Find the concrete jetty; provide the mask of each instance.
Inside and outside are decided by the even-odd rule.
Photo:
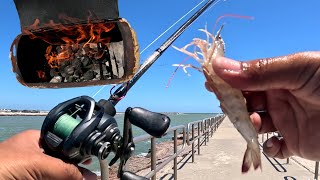
[[[314,173],[308,170],[294,161],[289,161],[288,165],[286,159],[281,159],[269,158],[261,152],[262,164],[262,169],[254,171],[252,167],[247,174],[242,174],[241,171],[242,160],[246,147],[246,143],[239,133],[233,126],[231,122],[226,118],[211,138],[207,145],[201,147],[200,155],[195,154],[195,162],[191,163],[191,158],[184,158],[178,165],[178,179],[185,180],[254,180],[258,179],[261,180],[275,180],[279,179],[292,180],[309,180],[314,179]],[[157,179],[173,179],[172,170],[171,168],[167,172],[163,172],[157,176]],[[261,136],[258,140],[261,141]]]

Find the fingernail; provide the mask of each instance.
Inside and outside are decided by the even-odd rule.
[[[224,69],[226,71],[230,71],[239,72],[241,69],[241,62],[227,58],[223,57],[219,57],[218,59],[217,57],[214,63],[214,64],[217,68]]]
[[[266,144],[267,147],[270,148],[274,145],[273,144],[272,140],[268,140]]]

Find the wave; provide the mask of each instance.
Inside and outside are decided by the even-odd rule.
[[[148,153],[141,153],[135,156],[139,157],[144,157],[148,155]]]

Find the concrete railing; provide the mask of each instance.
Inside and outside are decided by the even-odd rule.
[[[140,136],[136,137],[132,140],[136,143],[144,141],[151,140],[151,167],[150,171],[145,176],[146,178],[150,178],[153,180],[155,180],[157,172],[158,172],[171,162],[173,161],[173,171],[174,179],[177,180],[177,172],[178,156],[187,148],[185,147],[191,146],[192,150],[191,149],[192,162],[196,161],[195,160],[195,146],[197,146],[197,151],[200,155],[200,148],[202,144],[209,142],[209,137],[212,136],[224,119],[225,115],[221,114],[214,117],[192,122],[185,125],[174,126],[167,130],[166,134],[173,133],[173,154],[168,157],[163,161],[159,164],[157,164],[156,151],[156,138],[153,137],[147,134]],[[178,130],[182,135],[182,143],[178,150]],[[195,130],[198,132],[196,137]]]
[[[265,133],[261,135],[261,142],[263,143],[271,137],[275,136],[279,138],[281,138],[282,137],[280,133],[276,132],[271,132],[273,133]],[[318,180],[319,178],[318,179],[319,171],[319,161],[315,161],[314,172],[314,180]],[[290,158],[287,158],[287,162],[285,163],[289,164],[290,160]],[[266,135],[266,140],[265,138]]]

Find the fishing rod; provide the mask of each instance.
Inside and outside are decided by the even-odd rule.
[[[141,77],[152,65],[162,54],[186,29],[209,7],[217,0],[210,0],[204,5],[192,16],[182,25],[157,49],[155,51],[152,55],[147,58],[145,62],[141,65],[138,71],[131,80],[126,83],[124,83],[112,94],[110,96],[108,100],[109,101],[115,106],[122,98]]]

